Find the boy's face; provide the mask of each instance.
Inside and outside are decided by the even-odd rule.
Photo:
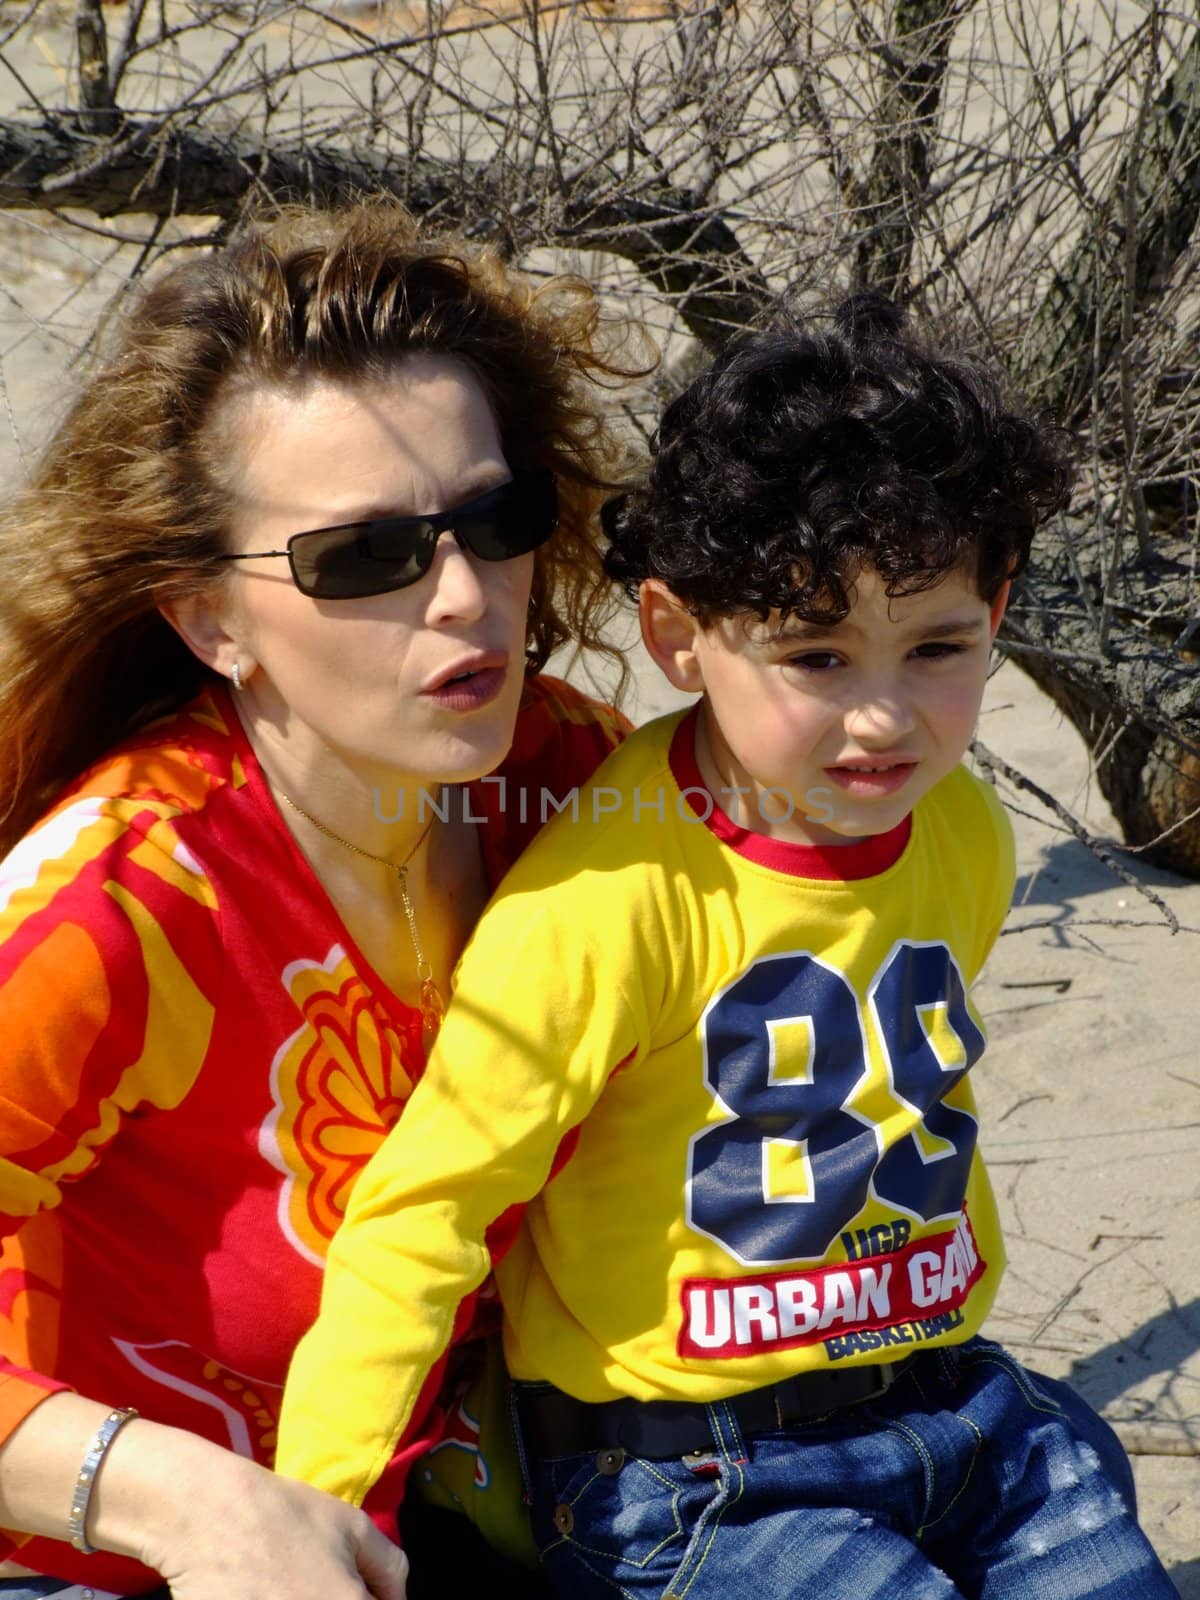
[[[796,842],[837,845],[887,831],[903,820],[919,799],[959,763],[972,736],[984,691],[991,644],[1003,613],[1007,585],[991,606],[980,597],[970,576],[956,570],[927,592],[889,599],[877,574],[868,568],[856,580],[849,616],[836,625],[735,616],[701,628],[660,585],[643,585],[643,628],[652,652],[677,687],[704,691],[696,754],[701,772],[723,809],[752,831]],[[662,608],[676,606],[674,619]]]

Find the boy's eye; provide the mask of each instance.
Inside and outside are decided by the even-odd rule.
[[[954,656],[962,653],[966,647],[962,643],[947,641],[931,641],[915,648],[912,653],[916,658],[924,660],[939,660]]]
[[[839,665],[840,659],[835,652],[827,650],[812,650],[788,657],[786,665],[800,668],[807,671],[824,671]]]

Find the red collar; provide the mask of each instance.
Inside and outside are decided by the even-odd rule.
[[[698,704],[681,720],[673,735],[668,758],[672,772],[691,809],[720,842],[745,858],[773,870],[802,878],[829,881],[850,881],[876,876],[891,867],[901,856],[912,833],[911,813],[890,831],[837,846],[803,844],[771,838],[740,826],[721,809],[703,780],[695,756],[695,735],[699,709]]]

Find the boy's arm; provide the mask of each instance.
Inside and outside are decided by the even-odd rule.
[[[624,994],[620,939],[611,925],[596,939],[588,906],[559,885],[534,893],[503,894],[486,915],[462,962],[452,1003],[425,1075],[388,1139],[363,1171],[329,1253],[319,1319],[298,1347],[289,1375],[280,1422],[277,1468],[359,1504],[388,1463],[417,1403],[425,1378],[452,1339],[457,1307],[490,1271],[487,1230],[510,1206],[530,1200],[545,1183],[562,1140],[594,1104],[614,1066],[635,1051],[645,1032]]]

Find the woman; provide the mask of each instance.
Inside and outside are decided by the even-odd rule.
[[[596,306],[583,284],[561,280],[536,293],[490,258],[418,236],[400,208],[376,202],[333,217],[300,210],[159,278],[125,319],[113,354],[80,396],[4,525],[0,549],[0,789],[9,807],[0,835],[0,1003],[5,1024],[0,1202],[6,1239],[0,1262],[0,1527],[0,1594],[150,1593],[166,1579],[176,1600],[400,1600],[405,1558],[364,1516],[269,1472],[279,1390],[292,1348],[316,1311],[324,1252],[358,1170],[404,1106],[449,988],[450,971],[491,887],[557,799],[585,779],[621,733],[613,715],[536,673],[561,638],[593,642],[591,515],[612,451],[587,383],[622,371],[601,346]],[[394,1505],[408,1464],[441,1425],[431,1407],[385,1477]]]

